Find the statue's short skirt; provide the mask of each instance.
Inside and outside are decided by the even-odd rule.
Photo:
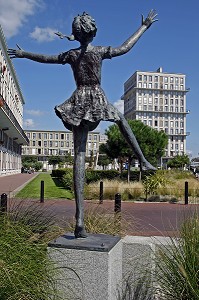
[[[79,86],[75,91],[70,98],[63,103],[55,107],[55,111],[58,117],[62,120],[64,124],[67,129],[72,130],[72,126],[79,126],[82,122],[87,121],[90,123],[96,123],[102,120],[107,121],[111,121],[115,122],[120,119],[119,112],[113,105],[109,103],[102,88],[98,84],[93,86]]]

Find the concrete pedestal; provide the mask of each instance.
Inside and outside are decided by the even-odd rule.
[[[59,271],[56,279],[57,287],[62,292],[62,299],[67,300],[65,299],[75,300],[79,299],[92,300],[116,300],[118,291],[122,285],[122,243],[119,237],[102,234],[91,234],[85,239],[76,239],[72,233],[68,233],[49,243],[48,252],[50,257],[55,263]]]

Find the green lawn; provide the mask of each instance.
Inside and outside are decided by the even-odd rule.
[[[36,177],[29,183],[20,191],[16,194],[16,198],[17,198],[40,199],[40,195],[41,181],[44,181],[44,198],[47,199],[59,199],[61,198],[70,199],[74,198],[71,192],[63,188],[57,178],[52,178],[50,174],[48,173],[41,173]]]

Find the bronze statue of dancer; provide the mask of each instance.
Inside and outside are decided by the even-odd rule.
[[[85,155],[88,132],[94,130],[98,125],[101,120],[116,122],[126,140],[133,150],[139,161],[141,168],[143,165],[148,169],[155,169],[145,158],[132,131],[123,115],[112,105],[108,101],[101,87],[101,68],[103,59],[108,59],[125,54],[131,49],[142,35],[156,20],[157,14],[152,9],[145,20],[142,15],[142,23],[139,29],[119,47],[92,46],[91,43],[96,34],[97,30],[95,20],[85,12],[81,15],[75,16],[72,26],[72,36],[65,36],[58,32],[56,34],[62,38],[65,37],[71,41],[75,40],[80,42],[80,47],[57,55],[48,55],[36,54],[24,51],[17,44],[18,50],[10,49],[7,51],[11,58],[25,58],[42,63],[70,64],[73,72],[77,87],[71,97],[62,104],[55,107],[55,111],[57,115],[62,121],[65,127],[73,132],[74,146],[74,187],[76,206],[76,225],[74,234],[76,238],[85,238],[87,235],[84,226],[84,196],[83,192],[84,188],[85,170]]]

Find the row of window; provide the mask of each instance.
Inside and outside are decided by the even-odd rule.
[[[184,78],[182,77],[165,76],[160,76],[154,75],[156,76],[148,75],[143,75],[139,74],[138,76],[138,80],[140,81],[144,81],[153,82],[151,81],[158,82],[170,83],[174,83],[179,84],[177,83],[183,84],[184,82]]]
[[[30,139],[37,140],[44,140],[48,139],[53,140],[73,140],[73,134],[71,133],[45,133],[37,132],[39,133],[31,132],[26,132],[27,137]],[[88,136],[88,140],[92,140],[92,139],[97,141],[98,139],[98,135],[96,134],[92,134],[94,135],[89,134]]]
[[[151,127],[154,127],[163,128],[161,129],[165,131],[165,133],[176,134],[184,134],[184,124],[185,123],[176,121],[177,122],[170,121],[170,124],[169,123],[168,121],[158,120],[154,120],[148,119],[150,120],[143,120],[143,123]],[[170,128],[167,127],[170,125],[170,127]]]
[[[137,114],[138,118],[143,118],[141,117],[148,118],[146,117],[151,118],[158,118],[158,117],[166,119],[175,120],[175,119],[178,120],[184,121],[184,117],[183,114],[177,114],[173,113],[175,114],[161,113],[162,112],[158,113],[144,112],[145,113],[139,112]]]
[[[182,97],[184,96],[184,92],[176,91],[163,91],[161,94],[160,91],[154,90],[156,91],[150,90],[138,90],[138,95],[141,96],[154,95],[163,97],[166,96],[173,98],[173,97],[177,98],[175,97]]]
[[[70,147],[68,146],[73,147],[73,142],[68,143],[70,142],[60,141],[62,142],[54,141],[37,141],[33,140],[31,143],[34,148],[35,146],[42,147]],[[97,148],[97,144],[95,141],[94,143],[88,142],[87,145],[88,149],[89,148],[93,147],[95,149]]]
[[[44,149],[38,148],[40,149],[32,148],[24,148],[23,151],[23,155],[47,155],[45,156],[54,155],[66,155],[66,153],[70,153],[73,157],[74,155],[74,149],[68,149],[67,151],[63,152],[63,150],[59,149]],[[87,149],[86,154],[86,156],[90,156],[91,155],[91,151],[95,156],[97,154],[97,150],[95,149],[93,150]]]
[[[157,104],[164,105],[162,104],[169,105],[167,104],[178,106],[178,105],[183,106],[184,104],[184,100],[183,98],[179,99],[178,98],[174,99],[172,98],[168,99],[166,96],[163,100],[163,98],[159,98],[157,97],[153,99],[152,97],[148,97],[148,99],[145,95],[145,97],[138,97],[138,101],[140,105],[143,101],[144,104],[154,104],[152,103]]]
[[[179,107],[181,108],[170,106],[161,106],[145,105],[138,105],[138,110],[150,111],[171,112],[181,112],[181,113],[185,112],[184,109],[184,107]],[[130,108],[130,105],[127,105],[127,109]]]
[[[180,85],[176,84],[175,85],[171,84],[165,84],[153,83],[155,84],[151,83],[149,83],[143,82],[145,83],[139,82],[138,84],[138,88],[145,88],[154,89],[152,88],[157,89],[164,89],[168,90],[166,89],[173,90],[184,90],[184,85]]]

